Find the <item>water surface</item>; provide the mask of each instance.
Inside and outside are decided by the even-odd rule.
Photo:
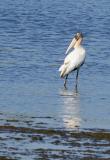
[[[20,159],[47,159],[84,159],[88,158],[95,159],[110,159],[109,152],[110,154],[110,95],[109,86],[110,78],[109,74],[110,62],[110,55],[109,57],[110,43],[109,33],[110,27],[110,2],[106,0],[100,2],[93,0],[89,2],[86,0],[82,1],[70,0],[64,3],[64,1],[41,0],[37,1],[33,0],[13,0],[1,0],[0,3],[0,142],[0,154],[1,158]],[[64,54],[74,34],[79,31],[83,32],[84,36],[84,40],[83,45],[85,46],[87,53],[86,62],[80,71],[78,91],[76,92],[74,88],[75,82],[75,73],[70,75],[68,81],[68,89],[64,91],[63,84],[63,80],[59,78],[58,68],[62,63],[65,56]]]

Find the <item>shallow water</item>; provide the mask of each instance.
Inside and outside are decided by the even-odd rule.
[[[110,2],[103,0],[100,2],[93,0],[89,2],[86,0],[82,1],[70,0],[68,2],[47,0],[41,0],[37,1],[33,0],[21,0],[17,1],[9,0],[1,0],[0,3],[0,155],[1,159],[33,159],[95,159],[110,159],[110,98],[110,84],[109,86],[110,78],[109,74],[110,62],[109,50],[110,48],[110,37],[109,39],[110,21]],[[82,31],[84,34],[84,40],[83,45],[85,46],[87,53],[86,62],[80,71],[78,91],[74,90],[75,82],[75,73],[70,75],[68,81],[68,89],[64,90],[63,85],[63,81],[59,76],[58,69],[63,60],[66,49],[73,36],[78,31]]]

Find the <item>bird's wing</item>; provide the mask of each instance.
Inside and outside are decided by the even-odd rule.
[[[73,52],[71,52],[65,57],[64,61],[64,65],[65,64],[71,63],[70,62],[73,58]]]

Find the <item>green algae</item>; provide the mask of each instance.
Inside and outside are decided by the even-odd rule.
[[[0,160],[16,160],[14,159],[3,156],[0,156]]]
[[[110,133],[108,132],[97,131],[96,133],[96,131],[92,132],[85,132],[81,131],[83,132],[72,132],[71,135],[72,136],[76,138],[90,138],[98,140],[102,140],[100,139],[105,140],[110,140]]]
[[[72,131],[73,132],[69,131],[58,130],[50,129],[38,129],[32,128],[18,127],[6,125],[4,126],[0,126],[0,131],[4,131],[15,132],[28,133],[32,133],[43,134],[52,136],[56,135],[63,136],[67,136],[67,134],[71,135],[71,137],[78,138],[90,138],[99,140],[103,139],[101,140],[110,140],[110,133],[108,132],[96,131],[92,132],[82,131],[78,132]]]

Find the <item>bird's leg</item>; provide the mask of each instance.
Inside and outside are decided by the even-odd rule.
[[[65,89],[67,88],[66,85],[67,80],[68,76],[67,74],[64,81],[64,85]]]
[[[76,80],[76,88],[77,90],[78,81],[79,69],[77,69]]]

